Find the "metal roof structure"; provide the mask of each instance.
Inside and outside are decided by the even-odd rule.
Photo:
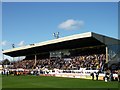
[[[91,32],[85,32],[87,33],[77,34],[73,35],[60,38],[51,40],[38,43],[36,43],[20,47],[10,49],[6,50],[3,51],[3,54],[8,55],[13,57],[22,56],[31,55],[39,53],[52,51],[56,50],[65,49],[71,49],[76,48],[80,47],[79,48],[91,46],[104,45],[108,46],[106,45],[120,44],[120,40],[118,39],[113,38],[109,37],[99,34],[98,34]]]

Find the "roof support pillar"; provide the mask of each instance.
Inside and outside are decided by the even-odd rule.
[[[106,63],[108,63],[108,47],[106,45]]]
[[[13,63],[14,61],[14,56],[13,58]]]
[[[2,60],[4,60],[4,54],[2,54]]]
[[[37,55],[35,53],[35,58],[34,67],[36,67],[36,65]]]

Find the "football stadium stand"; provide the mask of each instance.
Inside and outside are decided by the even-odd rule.
[[[55,39],[38,43],[31,44],[29,45],[16,48],[13,48],[8,50],[4,50],[3,53],[3,54],[8,55],[12,57],[15,57],[26,56],[24,60],[18,61],[14,61],[12,67],[9,68],[14,69],[20,68],[27,69],[46,68],[49,70],[53,70],[56,69],[63,70],[63,73],[65,69],[67,71],[74,70],[79,70],[83,68],[85,68],[85,70],[98,70],[102,72],[103,71],[107,70],[108,68],[111,69],[115,70],[119,68],[120,60],[120,40],[99,34],[94,33],[92,32],[88,32],[86,33],[78,34],[60,38]]]

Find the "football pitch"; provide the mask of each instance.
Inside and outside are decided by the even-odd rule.
[[[8,75],[10,76],[3,75],[2,78],[2,88],[118,88],[120,83],[119,83],[116,81],[108,82],[92,80],[88,80],[75,78],[67,78],[59,77],[43,76],[31,76],[33,75],[25,76],[14,76]]]

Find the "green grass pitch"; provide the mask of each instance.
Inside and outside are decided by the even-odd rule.
[[[33,75],[25,76],[14,76],[8,75],[10,76],[3,75],[2,78],[2,88],[118,88],[118,87],[120,83],[119,83],[116,81],[108,82],[92,80],[88,80],[75,78],[67,78],[59,77],[43,76],[31,76]]]

